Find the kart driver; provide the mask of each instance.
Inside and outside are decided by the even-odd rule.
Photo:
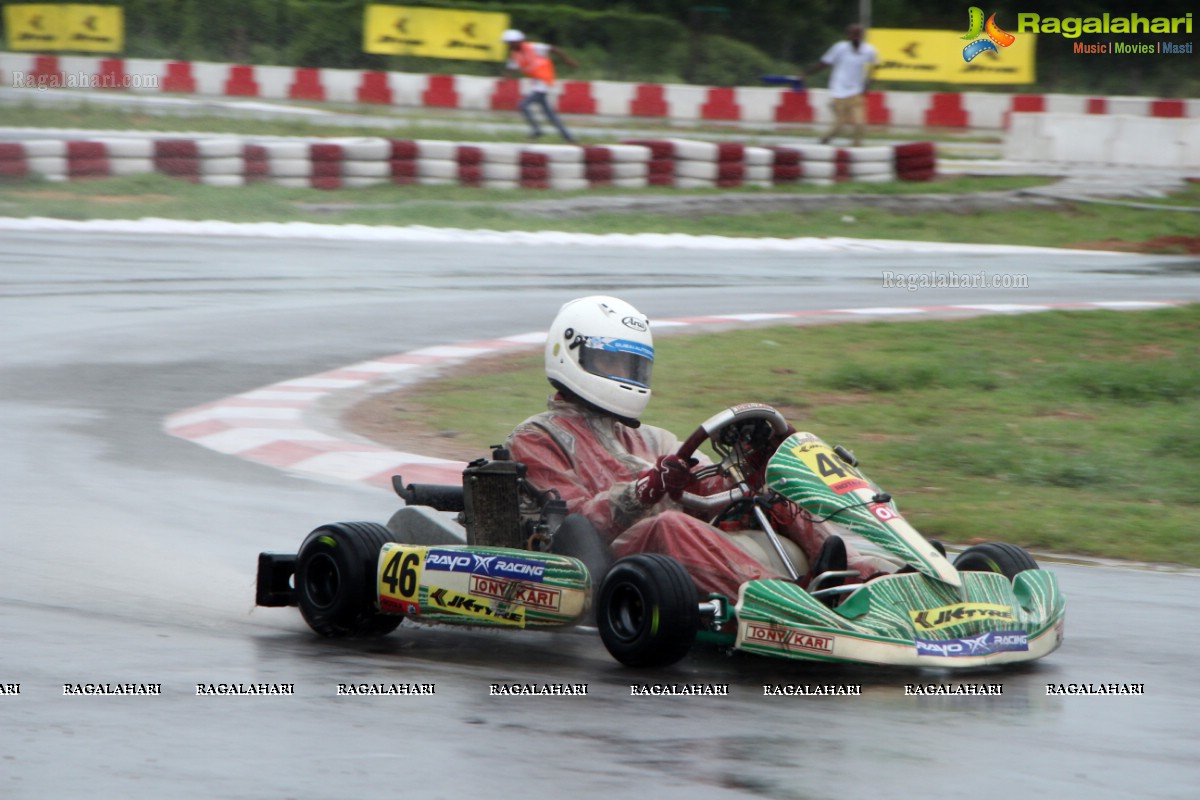
[[[671,432],[638,422],[651,396],[651,375],[654,353],[648,318],[628,303],[610,296],[590,296],[565,303],[550,327],[545,348],[546,377],[557,392],[549,399],[548,410],[523,421],[506,442],[512,458],[527,465],[526,480],[538,491],[556,490],[572,513],[586,516],[618,558],[640,552],[659,552],[677,559],[693,578],[700,594],[718,593],[736,599],[740,585],[748,580],[789,577],[754,558],[738,541],[738,533],[722,530],[687,512],[678,502],[685,489],[703,496],[728,487],[720,476],[695,485],[687,463],[675,455],[681,443]],[[796,543],[812,566],[802,583],[827,570],[855,569],[865,578],[896,569],[883,559],[860,555],[794,505],[783,501],[771,510],[776,531]]]

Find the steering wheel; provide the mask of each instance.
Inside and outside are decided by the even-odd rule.
[[[734,482],[732,488],[710,495],[699,495],[684,491],[680,502],[687,508],[716,516],[734,503],[751,496],[761,489],[761,476],[757,474],[772,454],[771,445],[793,430],[781,413],[771,406],[758,403],[746,403],[727,408],[702,423],[683,443],[676,453],[681,459],[688,460],[705,441],[709,441],[718,461],[691,471],[694,481],[720,475]]]

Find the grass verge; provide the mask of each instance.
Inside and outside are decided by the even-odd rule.
[[[128,130],[282,136],[377,136],[407,138],[527,142],[525,123],[516,111],[472,111],[429,108],[402,108],[373,104],[311,103],[278,100],[266,102],[273,107],[299,109],[302,113],[292,117],[280,114],[267,119],[259,109],[263,101],[248,101],[243,109],[228,98],[220,98],[226,109],[223,113],[206,113],[202,105],[153,111],[117,108],[84,100],[74,104],[63,102],[49,108],[30,101],[0,107],[0,112],[11,108],[10,117],[23,127]],[[577,129],[583,143],[611,142],[615,135],[601,135],[606,130],[652,136],[686,136],[690,133],[724,135],[751,144],[784,136],[816,138],[824,129],[813,125],[777,130],[773,126],[760,129],[716,123],[671,124],[668,120],[644,118],[605,118],[565,115],[568,127]],[[937,129],[897,135],[953,144],[995,144],[1001,140],[1001,135]],[[868,143],[877,137],[895,140],[897,133],[877,128],[868,131]],[[335,115],[355,116],[360,124],[348,124]],[[305,110],[322,113],[302,114]]]
[[[78,220],[157,218],[196,220],[347,223],[374,225],[408,225],[526,231],[547,230],[587,233],[676,233],[779,238],[845,236],[866,238],[1080,247],[1105,237],[1100,247],[1113,245],[1112,233],[1119,232],[1120,242],[1150,243],[1138,250],[1166,253],[1186,252],[1178,242],[1195,236],[1194,214],[1102,205],[1018,207],[1007,210],[972,211],[968,201],[947,212],[903,213],[903,202],[866,205],[852,209],[785,212],[681,214],[605,211],[564,218],[547,218],[524,213],[520,202],[528,194],[463,187],[383,186],[333,192],[258,184],[236,189],[202,186],[155,174],[66,183],[31,181],[0,184],[0,216],[36,216]],[[1038,183],[1038,178],[949,178],[930,184],[895,184],[882,191],[880,186],[798,187],[784,191],[799,195],[863,192],[901,196],[908,193],[1005,191]],[[1200,185],[1190,185],[1172,199],[1181,205],[1200,205]],[[644,190],[639,196],[658,194],[678,197],[682,193],[669,190]],[[570,198],[570,193],[541,192],[537,199]],[[591,190],[589,198],[621,193]]]
[[[1146,312],[1057,312],[944,321],[759,328],[719,334],[659,337],[654,398],[644,420],[685,436],[712,413],[736,402],[760,401],[775,405],[798,427],[855,450],[866,472],[895,498],[908,519],[926,535],[957,543],[978,539],[1003,540],[1039,550],[1200,566],[1200,506],[1195,477],[1200,458],[1200,304]],[[539,353],[528,352],[470,365],[462,374],[426,383],[386,400],[374,431],[420,428],[454,442],[469,458],[484,454],[520,420],[542,408],[547,394]]]

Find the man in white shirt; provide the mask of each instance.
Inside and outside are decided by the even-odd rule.
[[[828,89],[835,117],[834,128],[819,141],[824,144],[828,143],[848,125],[853,127],[853,146],[861,146],[863,129],[865,122],[865,94],[869,85],[873,68],[877,61],[877,52],[870,44],[863,42],[863,27],[858,24],[851,24],[846,29],[847,40],[832,45],[817,63],[804,72],[804,78],[832,66]]]

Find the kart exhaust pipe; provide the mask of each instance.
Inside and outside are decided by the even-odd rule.
[[[412,484],[404,485],[401,476],[396,475],[392,477],[393,490],[409,506],[428,506],[438,511],[459,512],[464,511],[464,494],[462,486],[431,484]]]

